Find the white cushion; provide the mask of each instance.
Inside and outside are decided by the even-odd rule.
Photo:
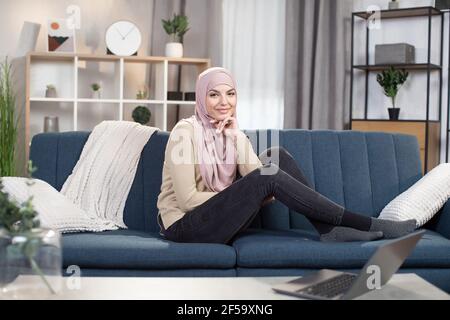
[[[428,221],[440,210],[450,197],[450,163],[443,163],[434,168],[408,189],[399,195],[386,205],[380,214],[378,218],[402,221],[412,219],[416,219],[418,228]]]
[[[72,232],[90,231],[97,232],[114,229],[117,229],[112,222],[105,221],[90,215],[86,212],[72,203],[73,202],[46,182],[38,179],[33,179],[34,183],[31,187],[26,184],[28,178],[10,177],[2,177],[3,191],[8,193],[10,198],[19,203],[23,203],[31,196],[33,196],[32,204],[37,213],[41,223],[41,227],[57,230],[63,233]]]

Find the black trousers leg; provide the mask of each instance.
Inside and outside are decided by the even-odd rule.
[[[300,168],[297,163],[293,157],[285,148],[281,147],[274,147],[267,149],[258,156],[263,164],[274,163],[278,165],[281,169],[299,181],[312,189],[313,188],[312,184]],[[317,231],[320,234],[324,234],[329,232],[333,229],[334,225],[324,223],[309,217],[307,218]],[[278,156],[274,156],[274,152],[279,154],[276,155]]]

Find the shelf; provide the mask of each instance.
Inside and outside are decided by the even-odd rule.
[[[77,99],[78,102],[87,103],[120,103],[121,101],[117,99],[86,99],[82,98],[84,99]]]
[[[164,101],[160,100],[152,100],[134,99],[125,99],[124,98],[123,103],[138,104],[164,104]]]
[[[72,98],[56,98],[34,97],[29,99],[31,100],[29,101],[34,102],[73,102],[76,100]]]
[[[211,64],[210,59],[185,57],[179,58],[173,58],[161,56],[120,56],[103,54],[46,52],[30,52],[27,56],[26,64],[25,91],[26,104],[25,109],[25,140],[24,145],[28,146],[31,139],[37,132],[36,128],[42,126],[42,118],[50,114],[58,116],[60,120],[61,129],[69,129],[73,131],[84,130],[90,130],[103,120],[130,120],[135,106],[143,105],[151,109],[154,125],[164,131],[172,130],[168,125],[168,118],[177,105],[190,110],[189,106],[195,106],[196,101],[187,101],[167,100],[167,93],[171,90],[172,78],[171,67],[178,65],[192,69],[197,75],[209,68]],[[154,87],[148,92],[151,98],[137,99],[135,93],[137,88],[148,82],[147,76],[141,69],[152,65],[151,72],[155,79]],[[100,98],[96,100],[88,86],[93,81],[102,81],[104,90]],[[58,89],[58,96],[54,98],[45,98],[45,87],[52,82]],[[25,157],[28,158],[29,149],[27,148]]]
[[[190,65],[199,65],[210,64],[209,59],[193,58],[185,57],[181,58],[159,57],[143,57],[135,56],[133,57],[126,57],[125,56],[124,61],[130,63],[138,63],[161,62],[168,61],[169,64]]]
[[[394,120],[384,119],[369,119],[357,118],[353,118],[352,121],[369,121],[374,122],[372,121],[385,122],[393,122],[391,123],[398,122],[427,122],[427,120],[423,120],[413,119],[409,120],[405,119]],[[433,123],[431,122],[438,123],[441,121],[437,120],[428,120],[428,122]]]
[[[69,53],[42,53],[32,52],[28,54],[28,55],[30,59],[40,60],[61,61],[68,61],[73,62],[75,58],[75,54]]]
[[[441,11],[433,7],[417,7],[415,8],[406,8],[391,10],[381,10],[380,15],[381,19],[403,18],[412,17],[424,17],[429,16],[430,9],[432,16],[442,15]],[[353,13],[354,15],[366,20],[372,15],[365,11]]]
[[[441,66],[434,64],[421,63],[417,64],[394,64],[372,65],[354,65],[353,68],[362,70],[373,71],[381,71],[387,69],[389,69],[391,66],[398,69],[413,70],[420,70],[427,71],[429,67],[431,71],[432,70],[442,70]]]
[[[84,54],[81,54],[77,55],[79,61],[90,61],[109,62],[119,62],[121,57],[113,55],[102,55]]]
[[[161,100],[126,100],[122,101],[125,103],[129,103],[140,104],[138,103],[145,104],[164,104],[165,102],[165,101]],[[166,101],[166,102],[168,105],[194,105],[197,103],[194,101]]]
[[[194,101],[167,101],[167,104],[174,105],[194,105],[197,103]]]
[[[97,99],[81,98],[77,99],[69,98],[45,98],[35,97],[30,99],[31,102],[75,102],[75,101],[83,103],[121,103],[121,102],[129,104],[163,104],[166,103],[162,100],[150,100],[126,99],[122,100],[116,99]],[[194,105],[197,103],[194,101],[165,101],[169,105]]]
[[[169,64],[192,65],[210,65],[210,59],[184,57],[182,58],[177,58],[154,56],[123,56],[109,55],[66,53],[42,52],[33,52],[28,54],[31,59],[45,60],[49,60],[53,61],[57,60],[66,61],[73,61],[77,57],[79,61],[103,61],[107,62],[124,60],[125,63],[150,63],[148,62],[162,63],[166,60]]]

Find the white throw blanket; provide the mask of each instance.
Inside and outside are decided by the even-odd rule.
[[[126,228],[123,218],[123,213],[126,201],[133,182],[142,151],[151,136],[159,129],[154,127],[143,126],[138,123],[121,121],[104,121],[95,127],[84,147],[77,163],[72,172],[63,185],[61,193],[67,196],[72,202],[91,216],[97,217],[103,228],[106,224],[113,230],[119,227]]]

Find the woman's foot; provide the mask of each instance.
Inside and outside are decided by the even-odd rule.
[[[412,232],[416,229],[416,220],[414,219],[403,221],[397,221],[384,219],[372,218],[371,226],[369,231],[382,231],[385,238],[395,238],[403,236]]]
[[[383,238],[383,232],[379,231],[363,231],[348,227],[336,226],[331,231],[320,236],[320,240],[324,242],[338,242],[361,241],[371,241]]]

